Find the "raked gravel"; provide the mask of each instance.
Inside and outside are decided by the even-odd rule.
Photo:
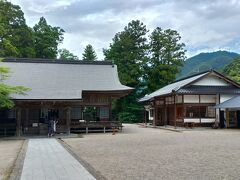
[[[115,136],[110,133],[104,134],[92,134],[86,135],[82,138],[65,139],[64,141],[71,146],[72,150],[82,159],[88,163],[97,171],[110,180],[169,180],[217,180],[224,179],[229,180],[234,179],[240,179],[240,130],[213,130],[215,129],[186,131],[181,133],[159,129],[149,128],[144,128],[137,125],[130,125],[126,124],[122,133],[117,133]]]

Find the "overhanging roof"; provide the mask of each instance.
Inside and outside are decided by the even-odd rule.
[[[234,86],[204,86],[194,85],[190,85],[192,86],[184,87],[178,90],[178,93],[181,94],[214,94],[218,93],[225,94],[240,94],[240,88],[238,88]]]
[[[197,93],[195,94],[203,93],[207,94],[212,93],[223,93],[230,94],[228,93],[235,94],[240,94],[240,85],[237,83],[217,72],[213,70],[207,70],[209,71],[202,72],[176,81],[150,94],[145,96],[139,100],[139,102],[143,102],[148,101],[154,98],[155,97],[167,95],[173,93],[173,92],[181,94],[181,93],[192,94]],[[220,86],[222,87],[216,86],[192,86],[193,83],[206,76],[211,73],[212,73],[219,77],[223,79],[231,85],[229,86]]]
[[[229,108],[236,109],[240,109],[240,96],[235,96],[237,97],[234,97],[215,106],[215,108],[224,108],[222,109]]]
[[[10,85],[18,86],[18,85],[27,87],[31,89],[31,91],[27,92],[27,95],[12,95],[13,99],[29,100],[28,99],[34,100],[55,99],[53,100],[63,99],[65,100],[82,99],[82,91],[89,91],[114,92],[130,91],[132,88],[122,85],[119,80],[117,70],[117,66],[112,64],[111,62],[101,61],[92,62],[86,61],[74,61],[52,60],[30,59],[6,59],[2,61],[2,66],[9,67],[11,72],[8,79],[4,82]]]
[[[148,95],[147,95],[139,100],[139,102],[147,101],[157,96],[166,95],[178,90],[182,87],[200,78],[201,77],[202,77],[208,73],[206,72],[207,73],[203,73],[199,75],[197,75],[192,77],[177,81],[176,82],[163,87],[163,88],[160,89]]]

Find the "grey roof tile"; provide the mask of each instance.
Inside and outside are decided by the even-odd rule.
[[[190,83],[207,74],[209,72],[206,72],[195,76],[178,81],[163,87],[163,88],[160,89],[150,94],[145,96],[138,101],[141,102],[147,101],[153,98],[158,96],[165,95],[172,93],[172,91],[177,91],[182,87]]]
[[[240,109],[240,96],[235,96],[237,97],[234,97],[215,106],[215,108],[227,108]]]
[[[50,63],[44,61],[42,62],[38,61],[34,62],[28,61],[24,62],[12,61],[10,62],[6,61],[1,63],[4,66],[9,67],[11,72],[9,77],[6,81],[7,84],[16,86],[18,85],[25,86],[32,89],[28,93],[27,91],[27,95],[12,95],[13,99],[82,99],[82,91],[127,91],[132,89],[132,88],[122,85],[119,80],[117,70],[117,66],[110,63],[55,63]]]
[[[210,94],[214,94],[218,93],[225,94],[240,94],[240,89],[236,87],[232,86],[204,86],[194,85],[190,85],[192,86],[185,87],[178,90],[178,93],[189,94],[205,94],[203,93]]]

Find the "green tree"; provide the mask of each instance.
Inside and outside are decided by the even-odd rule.
[[[120,32],[115,35],[111,44],[109,48],[104,50],[105,60],[112,60],[118,67],[118,71],[120,80],[122,84],[135,88],[135,90],[129,95],[114,102],[113,106],[113,110],[116,114],[119,119],[123,121],[134,122],[140,121],[142,108],[143,107],[138,104],[137,99],[141,96],[140,91],[142,83],[142,67],[146,60],[147,50],[148,48],[146,35],[148,31],[143,23],[138,20],[132,20],[124,29],[124,31]]]
[[[93,45],[88,44],[85,48],[83,54],[82,55],[82,59],[85,60],[92,61],[97,60],[97,56],[95,51],[92,46]]]
[[[185,59],[185,53],[184,44],[180,42],[181,37],[177,31],[169,29],[164,30],[158,27],[150,34],[150,57],[146,68],[145,79],[147,83],[147,92],[152,92],[166,85],[175,79],[176,74],[179,72],[183,62]]]
[[[61,49],[59,51],[58,49],[59,59],[64,60],[79,60],[79,58],[68,50],[64,48],[65,49]]]
[[[11,99],[11,95],[14,94],[22,94],[24,95],[26,91],[29,91],[30,89],[23,86],[11,86],[4,83],[4,79],[5,81],[8,77],[9,72],[9,68],[0,66],[0,108],[12,108],[14,106],[14,102]]]
[[[236,59],[229,64],[224,67],[222,71],[222,73],[231,79],[239,83],[240,83],[240,72],[239,74],[240,70],[240,57],[237,57]]]
[[[38,23],[33,27],[34,31],[35,39],[35,45],[36,57],[39,58],[48,58],[53,59],[57,57],[58,50],[58,46],[63,40],[63,36],[64,30],[59,27],[53,27],[47,23],[46,19],[43,17],[41,17]]]
[[[132,20],[124,29],[124,31],[117,33],[113,39],[113,41],[110,45],[110,48],[104,50],[105,60],[112,60],[118,67],[120,81],[124,84],[130,86],[135,87],[140,84],[140,79],[142,75],[141,71],[141,67],[143,63],[146,59],[147,48],[148,48],[147,42],[146,35],[148,31],[143,23],[138,20]]]
[[[33,33],[32,29],[27,26],[25,21],[24,14],[20,7],[4,0],[0,0],[0,52],[0,56],[3,57],[33,57],[35,56],[34,45],[34,40]]]

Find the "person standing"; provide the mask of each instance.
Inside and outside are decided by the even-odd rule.
[[[48,137],[51,137],[53,134],[53,129],[54,123],[53,119],[50,119],[48,122]]]
[[[56,119],[55,119],[53,123],[53,132],[55,136],[56,130],[56,126],[58,122]]]

